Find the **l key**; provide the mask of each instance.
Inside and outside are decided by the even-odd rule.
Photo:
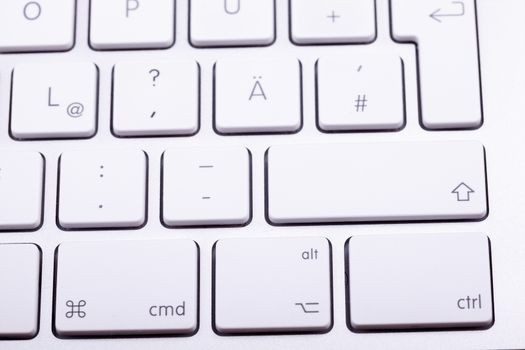
[[[451,129],[478,128],[482,122],[482,111],[477,38],[475,0],[463,0],[459,1],[441,0],[424,1],[418,0],[391,0],[392,22],[392,31],[394,39],[405,42],[415,42],[418,46],[421,114],[422,124],[429,129]]]

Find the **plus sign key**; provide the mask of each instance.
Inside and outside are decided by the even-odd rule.
[[[373,42],[376,36],[375,21],[375,12],[374,1],[366,0],[355,0],[351,1],[339,0],[317,0],[313,1],[295,0],[291,0],[291,36],[294,43],[299,44],[364,43]]]
[[[405,122],[404,108],[403,75],[402,60],[395,55],[379,54],[354,55],[349,56],[325,57],[320,58],[317,63],[318,109],[318,127],[324,131],[355,131],[378,130],[397,130],[403,127]]]

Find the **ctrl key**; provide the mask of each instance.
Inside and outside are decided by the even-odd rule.
[[[196,332],[198,324],[197,310],[198,266],[198,249],[196,243],[190,240],[154,240],[146,241],[131,241],[71,242],[61,244],[56,251],[56,268],[55,333],[60,337],[125,335],[126,336],[151,335],[191,335]]]
[[[41,251],[35,244],[0,244],[0,339],[28,339],[37,335],[38,328]]]
[[[350,238],[347,245],[348,261],[349,327],[355,331],[428,329],[482,329],[490,327],[493,323],[493,313],[491,279],[490,244],[488,237],[478,233],[459,234],[428,234],[355,236]]]

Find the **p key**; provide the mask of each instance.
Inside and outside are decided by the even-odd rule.
[[[93,48],[102,50],[111,49],[141,49],[166,48],[172,45],[174,41],[175,21],[175,0],[158,0],[154,1],[136,0],[109,1],[105,0],[90,0],[90,43]]]

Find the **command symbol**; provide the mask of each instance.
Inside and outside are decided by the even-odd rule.
[[[70,310],[66,312],[65,316],[67,317],[65,318],[73,318],[76,314],[79,318],[83,318],[86,316],[86,312],[81,309],[87,305],[85,304],[87,304],[85,300],[80,300],[76,305],[72,300],[68,300],[67,302],[66,300],[66,306],[70,308]]]

